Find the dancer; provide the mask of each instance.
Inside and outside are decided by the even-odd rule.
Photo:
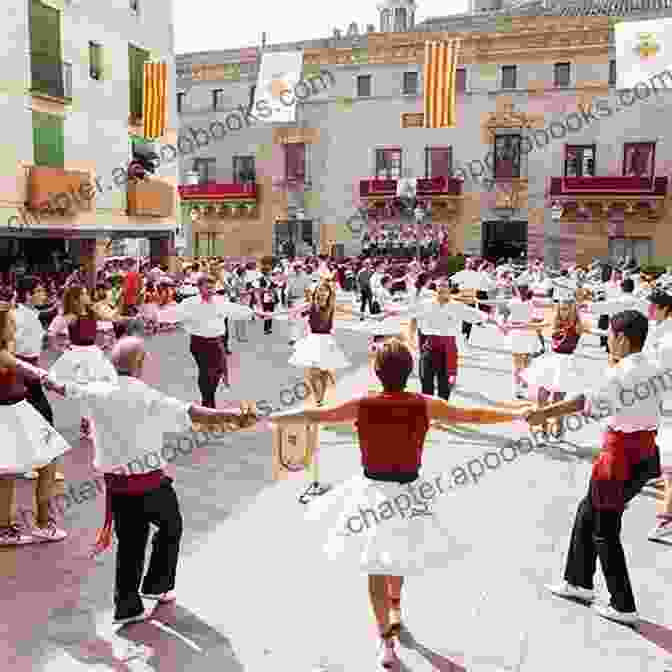
[[[227,362],[223,339],[226,329],[224,319],[229,316],[239,319],[241,312],[252,316],[252,311],[243,306],[228,301],[222,297],[215,295],[217,279],[211,275],[201,275],[197,283],[199,295],[186,299],[175,308],[175,318],[190,335],[190,350],[198,369],[198,386],[201,394],[203,407],[215,408],[215,398],[217,389],[221,381],[228,389],[230,385]]]
[[[119,341],[113,349],[112,358],[118,377],[118,383],[83,386],[73,384],[61,385],[44,371],[37,370],[47,388],[68,398],[81,399],[92,409],[95,424],[100,427],[100,439],[96,445],[94,467],[104,475],[106,490],[106,512],[105,525],[98,533],[94,554],[99,554],[111,546],[113,524],[118,540],[115,587],[115,623],[124,624],[144,620],[149,614],[144,611],[140,590],[150,523],[158,527],[147,572],[142,583],[142,598],[170,603],[176,599],[174,591],[180,541],[182,533],[182,518],[172,479],[165,475],[164,432],[187,432],[193,423],[213,429],[225,430],[242,429],[256,423],[256,411],[252,404],[242,403],[240,414],[209,409],[164,395],[140,380],[146,353],[142,339],[127,337]]]
[[[658,290],[649,297],[651,304],[652,316],[655,321],[654,329],[647,336],[644,354],[668,376],[672,373],[672,295],[665,291]],[[667,537],[672,533],[672,467],[662,467],[663,502],[656,517],[657,523],[648,536],[649,541],[658,541]],[[669,432],[661,425],[658,432],[657,443],[663,447],[666,443],[665,439]]]
[[[46,408],[38,412],[28,400],[26,382],[30,381],[31,387],[39,383],[39,378],[24,374],[21,367],[30,367],[15,357],[13,353],[16,334],[16,322],[11,293],[5,291],[0,294],[0,429],[3,434],[0,467],[0,545],[21,545],[40,541],[61,541],[68,534],[57,527],[56,522],[50,515],[50,504],[54,491],[56,465],[54,461],[70,449],[69,445],[54,429],[42,413]],[[28,531],[12,521],[16,475],[34,470],[38,473],[36,488],[37,510],[34,524]]]
[[[602,451],[593,464],[589,493],[579,504],[571,537],[563,583],[549,588],[554,594],[590,602],[594,600],[594,576],[598,556],[611,598],[609,605],[595,605],[596,612],[605,618],[626,624],[634,624],[639,620],[620,536],[623,513],[627,505],[641,490],[648,481],[661,475],[659,450],[656,444],[656,431],[660,421],[660,390],[656,382],[660,377],[660,369],[641,353],[648,331],[648,322],[645,316],[632,309],[612,316],[608,335],[610,351],[618,361],[604,372],[604,384],[588,394],[581,394],[570,400],[528,413],[528,422],[535,425],[544,424],[548,419],[582,411],[589,415],[592,408],[600,411],[599,419],[606,419],[606,429],[603,435]],[[645,395],[633,393],[645,387],[649,392]],[[623,401],[625,395],[632,401],[630,405]]]
[[[380,665],[387,670],[397,664],[398,635],[401,630],[401,592],[405,576],[423,574],[431,568],[445,568],[449,553],[447,549],[449,533],[432,514],[427,503],[416,515],[393,517],[384,514],[385,506],[401,497],[411,504],[408,490],[418,484],[425,438],[431,421],[485,424],[509,422],[525,416],[523,411],[500,411],[492,409],[457,409],[442,400],[404,391],[413,367],[413,358],[408,348],[397,339],[389,339],[377,353],[375,369],[383,388],[383,393],[349,401],[328,409],[311,409],[270,417],[271,421],[281,425],[327,423],[356,423],[365,474],[354,476],[313,505],[308,515],[328,524],[328,537],[325,550],[332,559],[350,562],[368,574],[370,598],[380,637]],[[376,508],[384,519],[372,527],[365,520],[367,531],[357,512],[371,513],[377,523]],[[436,494],[433,483],[428,483],[432,492],[431,498]],[[435,487],[443,493],[438,476]]]
[[[50,326],[48,334],[52,337],[67,329],[71,345],[51,367],[50,374],[53,378],[61,383],[75,382],[81,384],[96,382],[116,382],[116,374],[112,366],[96,343],[98,321],[117,321],[121,320],[116,312],[102,312],[101,306],[94,307],[87,289],[80,285],[71,285],[65,292],[63,302],[63,315],[56,317]],[[85,405],[82,409],[81,433],[83,438],[93,439],[93,429]]]
[[[457,289],[452,290],[447,278],[437,281],[437,292],[434,299],[422,302],[408,313],[410,320],[410,340],[413,348],[420,352],[420,366],[421,382],[423,394],[434,396],[435,382],[438,389],[438,396],[448,401],[456,381],[458,370],[458,354],[456,340],[461,321],[476,323],[486,322],[489,315],[456,301],[451,301],[452,296],[459,293]]]
[[[554,403],[564,399],[566,394],[574,395],[586,388],[586,377],[580,370],[574,354],[582,334],[603,334],[602,330],[595,329],[580,320],[574,296],[575,290],[568,288],[560,288],[559,301],[550,322],[535,325],[535,329],[552,328],[552,340],[551,351],[535,360],[526,370],[520,372],[520,378],[526,382],[529,388],[537,388],[537,406],[542,409],[549,401]],[[554,423],[550,433],[558,439],[563,433],[562,423]],[[549,426],[545,424],[541,427],[543,438],[548,439]]]

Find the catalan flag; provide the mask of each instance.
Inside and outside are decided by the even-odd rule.
[[[425,42],[424,88],[424,128],[444,128],[456,126],[456,69],[460,45],[459,39],[441,42]]]
[[[167,116],[166,112],[167,98],[167,66],[165,62],[145,62],[144,67],[143,108],[144,129],[143,134],[146,139],[156,139],[161,137],[165,134],[167,127]]]

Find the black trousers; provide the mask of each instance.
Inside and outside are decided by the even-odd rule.
[[[225,324],[225,332],[223,338],[223,343],[225,348],[228,352],[229,348],[230,337],[229,330],[229,318],[225,318],[224,322]]]
[[[273,322],[272,318],[268,318],[270,319],[265,319],[263,324],[264,328],[264,334],[272,334],[272,328]],[[273,312],[275,308],[275,303],[265,303],[261,305],[264,312]]]
[[[631,612],[636,610],[635,601],[620,536],[623,511],[606,511],[596,510],[593,506],[589,489],[588,494],[579,504],[575,518],[570,543],[564,578],[571,585],[593,590],[594,586],[594,577],[598,556],[611,598],[610,603],[612,607],[621,612]],[[638,494],[648,480],[648,476],[626,483],[626,504]]]
[[[24,379],[24,383],[26,388],[26,399],[43,417],[47,422],[53,426],[53,411],[43,389],[42,384],[38,381],[32,381],[29,379]],[[26,362],[34,366],[39,366],[38,360],[25,359]]]
[[[165,593],[175,588],[176,571],[183,526],[182,516],[171,478],[165,476],[159,488],[142,495],[112,495],[111,502],[114,519],[114,527],[118,542],[116,562],[115,597],[115,618],[124,618],[139,615],[143,610],[143,604],[139,594],[141,582],[143,593],[152,594]],[[159,528],[154,535],[148,571],[142,581],[150,523]]]
[[[226,358],[224,350],[224,341],[223,336],[212,338],[201,338],[192,336],[190,350],[198,369],[198,377],[197,381],[203,405],[210,408],[215,408],[216,391],[222,378],[228,381],[228,374]]]
[[[435,388],[439,387],[437,396],[447,401],[449,400],[453,387],[449,382],[446,361],[445,353],[430,350],[425,348],[426,338],[419,333],[420,361],[420,376],[422,393],[428,395],[435,396]]]
[[[370,287],[365,287],[360,289],[361,301],[360,312],[364,314],[367,304],[369,308],[369,311],[371,311],[373,300],[373,295],[372,291]]]

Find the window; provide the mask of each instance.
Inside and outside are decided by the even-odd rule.
[[[199,158],[194,160],[193,167],[193,171],[199,173],[199,183],[204,184],[216,181],[216,158]]]
[[[36,166],[46,166],[58,168],[64,168],[64,137],[63,118],[59,116],[33,111],[33,137],[34,161]]]
[[[404,72],[403,75],[403,95],[417,95],[418,91],[418,72]]]
[[[570,63],[557,63],[554,67],[554,83],[556,87],[563,87],[565,88],[570,86],[570,78],[571,70]]]
[[[627,176],[650,177],[654,177],[655,155],[655,143],[651,142],[640,142],[636,143],[625,143],[624,148],[623,175]]]
[[[501,89],[517,89],[517,66],[502,66],[502,76]]]
[[[29,25],[31,62],[31,90],[56,98],[67,98],[71,94],[67,91],[66,78],[68,74],[66,65],[62,61],[61,28],[61,13],[56,9],[46,5],[38,0],[32,0],[30,7]]]
[[[565,169],[564,173],[566,177],[578,177],[595,176],[595,169],[596,149],[595,145],[588,145],[582,146],[568,145],[566,148]]]
[[[361,75],[357,77],[357,97],[371,97],[371,75]]]
[[[184,102],[186,94],[183,92],[178,92],[177,95],[177,112],[182,114],[184,106]]]
[[[255,160],[255,156],[233,156],[233,181],[237,184],[242,184],[253,183],[256,181]]]
[[[394,28],[395,32],[404,32],[406,29],[406,23],[407,15],[406,8],[399,7],[395,9],[395,16],[394,18],[395,24]]]
[[[140,0],[129,0],[129,6],[131,11],[135,13],[139,13],[139,10]]]
[[[450,177],[452,174],[452,147],[425,147],[425,178],[444,177]]]
[[[495,138],[495,164],[494,175],[495,179],[504,178],[516,178],[520,177],[521,160],[521,136],[516,134],[506,135],[497,135]]]
[[[224,102],[224,89],[216,89],[212,91],[212,99],[213,111],[217,111],[222,109]]]
[[[401,177],[401,166],[402,150],[398,148],[392,149],[377,149],[375,154],[376,174],[376,178],[389,179],[397,179]]]
[[[287,182],[304,182],[306,175],[306,146],[302,143],[289,143],[285,145],[285,152],[286,168],[285,174]]]
[[[466,68],[456,68],[456,92],[462,92],[466,91]]]
[[[129,71],[130,93],[130,116],[136,119],[142,118],[143,114],[143,96],[144,74],[144,66],[145,62],[149,61],[149,52],[129,44]]]
[[[90,74],[91,79],[100,81],[103,77],[103,56],[102,47],[100,44],[90,41],[89,44],[89,52]]]
[[[653,244],[651,239],[647,238],[609,238],[609,255],[612,262],[616,262],[627,257],[634,259],[638,266],[645,265],[651,262],[653,255]]]
[[[616,86],[617,80],[616,60],[609,60],[609,80],[608,82],[610,86]]]
[[[256,89],[256,85],[252,85],[250,88],[249,97],[249,107],[250,111],[254,106],[254,104]]]

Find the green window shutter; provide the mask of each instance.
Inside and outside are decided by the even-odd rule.
[[[64,138],[63,119],[58,116],[33,111],[33,140],[35,165],[64,168]]]
[[[144,63],[149,60],[149,52],[129,44],[129,68],[130,90],[130,115],[136,117],[141,117],[143,113],[143,93],[144,71]]]
[[[60,12],[56,9],[45,5],[38,0],[32,0],[30,12],[30,26],[31,52],[49,56],[60,61],[61,57],[61,19]]]

